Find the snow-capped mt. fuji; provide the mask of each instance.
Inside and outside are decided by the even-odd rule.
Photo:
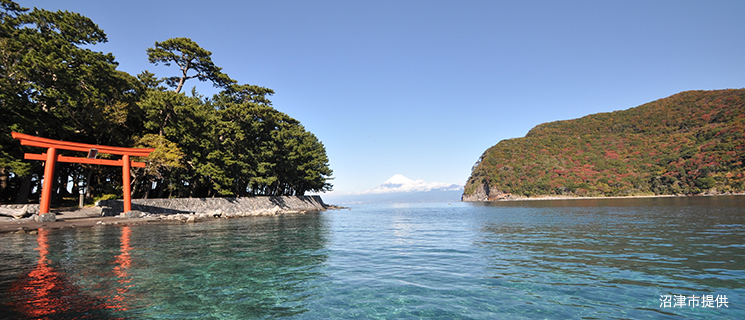
[[[438,182],[426,182],[423,180],[412,180],[400,174],[396,174],[373,189],[353,194],[339,195],[324,195],[324,199],[328,198],[329,203],[345,204],[356,203],[395,203],[418,202],[446,202],[459,201],[463,191],[463,186],[455,184],[451,184]]]
[[[326,203],[340,204],[377,203],[405,203],[428,202],[449,202],[460,201],[460,198],[463,193],[463,186],[454,184],[439,182],[427,182],[423,180],[412,180],[400,174],[395,174],[378,186],[372,189],[360,192],[341,194],[323,194],[323,198]]]
[[[412,185],[416,184],[416,182],[400,174],[396,174],[384,182],[379,186],[383,187],[384,186],[388,188],[393,188],[402,187],[405,185]]]
[[[411,192],[420,192],[441,191],[462,190],[462,187],[458,185],[438,182],[426,182],[423,180],[412,180],[400,174],[396,174],[375,188],[361,193],[362,194],[379,194],[388,193]]]

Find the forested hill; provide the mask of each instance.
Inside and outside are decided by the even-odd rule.
[[[463,201],[480,201],[543,196],[620,196],[643,195],[685,195],[707,193],[737,193],[745,191],[745,177],[743,164],[745,152],[745,88],[736,90],[688,91],[626,110],[589,115],[582,118],[541,124],[530,130],[525,137],[501,141],[483,154],[473,168],[463,195]]]

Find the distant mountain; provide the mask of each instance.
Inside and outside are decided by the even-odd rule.
[[[474,166],[464,190],[463,201],[480,201],[557,195],[566,196],[610,196],[718,193],[742,193],[745,188],[745,89],[709,91],[687,91],[627,110],[589,115],[578,119],[546,123],[536,126],[525,137],[501,141],[486,151]]]
[[[366,203],[401,203],[424,202],[446,202],[459,201],[463,192],[463,186],[455,184],[451,184],[435,182],[426,182],[422,180],[412,180],[400,174],[396,174],[374,189],[354,194],[333,194],[321,195],[326,203],[343,205],[343,204]]]
[[[396,174],[374,189],[367,191],[361,193],[364,194],[379,194],[394,193],[421,192],[444,191],[460,190],[463,187],[456,184],[451,184],[436,182],[431,182],[429,183],[422,180],[412,180],[400,174]]]

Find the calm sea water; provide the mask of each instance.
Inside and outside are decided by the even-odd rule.
[[[745,319],[745,196],[721,197],[605,200],[576,200],[479,204],[465,203],[362,205],[343,210],[303,215],[221,220],[196,224],[115,226],[61,230],[42,230],[38,235],[0,234],[0,318],[41,319],[262,319],[266,318],[317,319],[334,318],[547,319]],[[727,297],[726,303],[714,308],[690,307],[665,307],[661,300],[667,295]]]

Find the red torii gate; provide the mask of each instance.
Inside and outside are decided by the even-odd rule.
[[[38,154],[24,153],[24,159],[31,160],[39,160],[46,161],[45,166],[39,214],[49,213],[52,188],[54,177],[54,169],[57,162],[79,163],[116,166],[122,166],[124,207],[124,212],[131,211],[131,205],[130,167],[145,167],[147,164],[140,162],[130,162],[130,156],[134,156],[147,157],[150,153],[154,151],[154,148],[130,148],[88,144],[56,140],[45,138],[14,132],[12,132],[12,137],[19,140],[22,145],[29,146],[47,148],[47,153]],[[123,155],[122,159],[118,160],[72,157],[58,155],[58,150],[63,150],[89,152],[89,154],[102,153],[118,155]]]

